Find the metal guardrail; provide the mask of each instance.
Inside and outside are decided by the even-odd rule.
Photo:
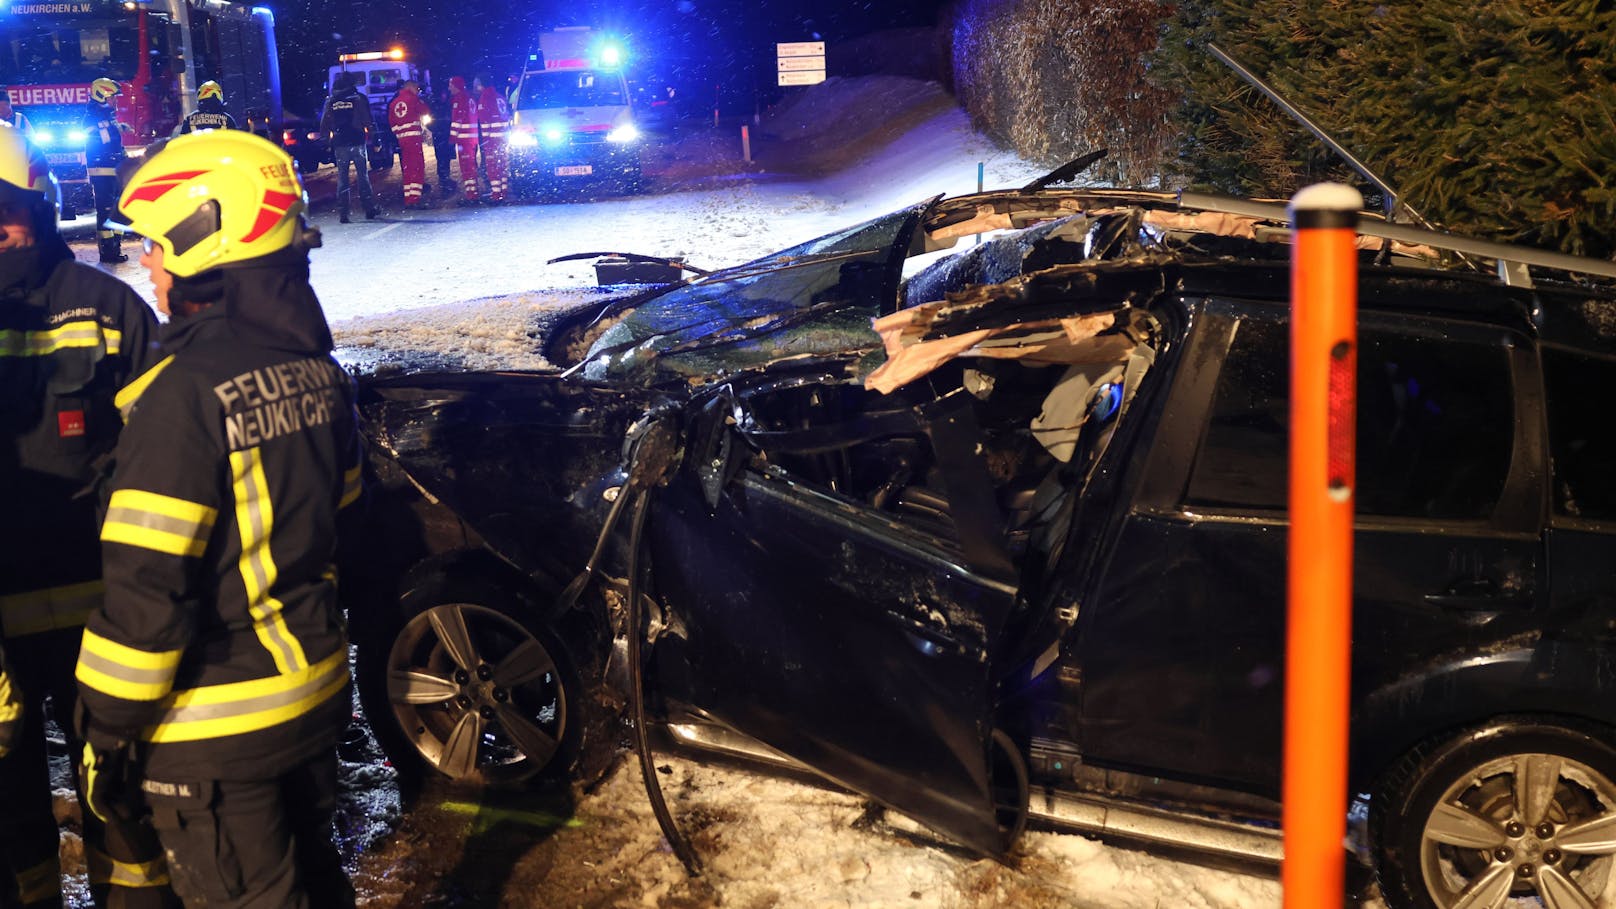
[[[1441,231],[1389,223],[1360,213],[1356,230],[1361,235],[1488,258],[1499,263],[1499,275],[1506,283],[1519,284],[1525,276],[1517,266],[1532,266],[1579,274],[1616,278],[1616,262],[1569,255],[1462,236]],[[1289,214],[1285,205],[1203,193],[1183,192],[1179,194],[1179,208],[1232,214],[1289,224]]]

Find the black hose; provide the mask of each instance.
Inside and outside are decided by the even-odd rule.
[[[631,706],[635,730],[635,743],[639,756],[645,788],[660,829],[691,877],[699,877],[701,873],[700,861],[692,845],[679,832],[667,807],[654,764],[645,712],[644,683],[641,641],[645,634],[641,605],[640,564],[642,536],[652,491],[645,489],[635,493],[628,544],[628,585],[627,596],[628,652]],[[623,494],[630,494],[626,487]]]

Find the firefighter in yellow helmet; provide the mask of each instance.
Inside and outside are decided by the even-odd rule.
[[[113,100],[123,92],[119,83],[103,76],[92,81],[89,92],[90,99],[83,112],[81,126],[86,136],[85,145],[86,167],[95,203],[99,260],[107,265],[127,261],[127,256],[122,253],[119,233],[107,223],[115,216],[120,188],[117,169],[126,159],[120,130],[126,128],[117,122]]]
[[[18,130],[0,127],[0,486],[7,500],[0,510],[0,636],[6,651],[8,681],[23,693],[14,748],[0,760],[0,903],[11,905],[4,893],[26,906],[60,906],[59,837],[48,776],[44,702],[64,727],[73,715],[78,692],[72,677],[84,620],[102,598],[97,487],[122,425],[115,403],[118,391],[155,363],[157,322],[150,308],[128,286],[100,270],[78,263],[57,231],[55,188],[42,153]],[[94,891],[104,904],[111,881],[135,885],[127,900],[114,895],[111,905],[163,905],[161,853],[149,830],[131,829],[103,842],[104,830],[91,819],[84,829]]]
[[[87,623],[77,673],[87,718],[90,807],[99,813],[132,799],[149,811],[169,860],[171,880],[188,906],[353,906],[353,894],[331,839],[337,768],[335,744],[350,718],[347,642],[337,599],[335,564],[338,522],[354,514],[361,487],[353,382],[331,356],[332,338],[309,279],[308,251],[320,238],[305,222],[306,197],[292,159],[276,145],[244,131],[217,130],[175,137],[130,175],[120,203],[132,233],[140,234],[159,309],[171,318],[162,335],[163,361],[121,399],[127,414],[102,532],[107,598]]]
[[[184,117],[176,128],[174,134],[179,135],[205,129],[237,129],[236,121],[225,108],[223,91],[219,83],[210,80],[203,83],[197,90],[197,109]]]

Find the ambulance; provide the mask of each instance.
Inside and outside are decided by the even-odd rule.
[[[530,54],[511,98],[513,124],[508,141],[513,188],[518,195],[532,195],[545,189],[558,189],[567,183],[595,180],[616,181],[627,191],[640,187],[642,137],[624,72],[625,52],[622,43],[590,27],[557,28],[541,34],[536,51]]]

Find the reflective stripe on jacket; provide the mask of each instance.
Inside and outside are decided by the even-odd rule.
[[[154,772],[195,773],[216,778],[258,778],[330,746],[351,712],[343,694],[349,681],[346,634],[337,600],[335,562],[339,513],[360,498],[361,473],[352,378],[324,351],[297,352],[242,342],[238,326],[211,309],[182,323],[180,343],[166,343],[173,355],[128,405],[129,423],[119,444],[112,492],[102,533],[107,590],[105,604],[88,621],[76,673],[93,728],[152,743],[147,765]]]
[[[509,125],[510,117],[509,106],[505,99],[497,90],[490,86],[485,86],[477,98],[476,116],[481,141],[503,140]]]
[[[157,360],[155,314],[129,287],[103,271],[73,261],[72,252],[53,236],[29,251],[1,253],[6,264],[25,264],[33,256],[37,266],[16,275],[9,286],[0,286],[0,434],[6,436],[18,479],[7,488],[6,508],[0,510],[0,552],[5,552],[6,566],[0,573],[0,636],[10,638],[79,625],[100,600],[101,560],[97,532],[101,463],[116,443],[122,421],[114,403],[117,392]]]
[[[477,137],[477,106],[474,99],[468,92],[451,95],[450,136],[454,141],[475,141]]]
[[[399,139],[423,137],[423,117],[428,116],[430,112],[427,106],[417,93],[401,90],[390,102],[388,110],[390,128]]]

